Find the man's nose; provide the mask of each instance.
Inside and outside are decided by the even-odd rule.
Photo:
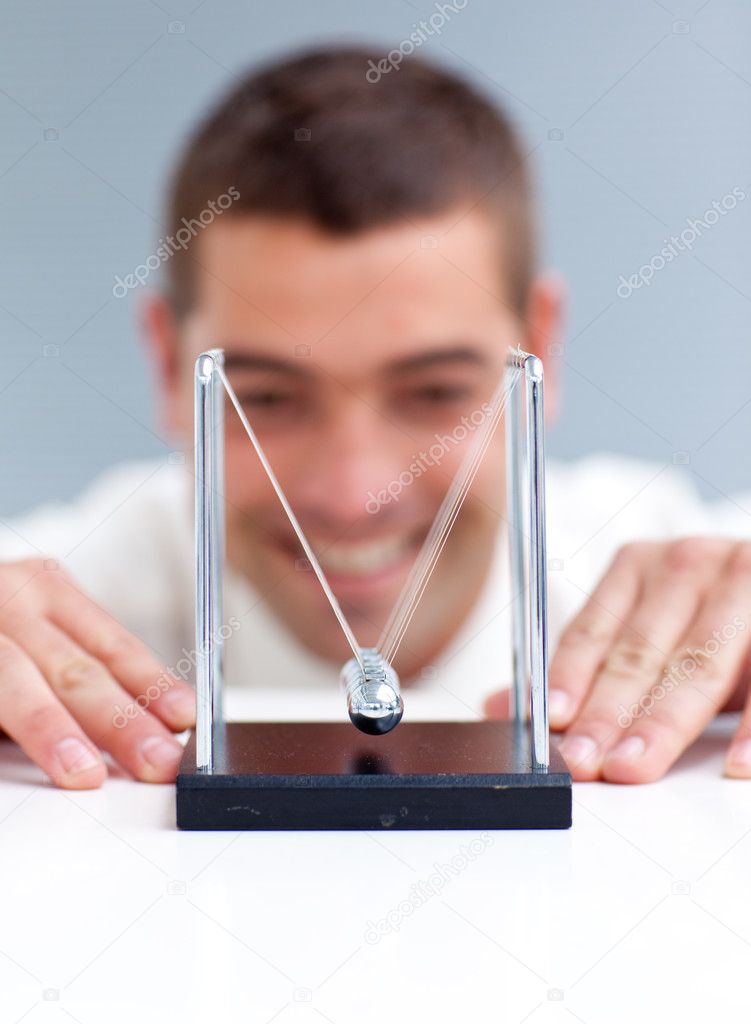
[[[310,438],[305,450],[306,457],[298,461],[299,470],[294,489],[300,507],[325,514],[327,518],[350,523],[360,518],[367,519],[375,506],[373,498],[399,478],[409,467],[412,440],[377,411],[366,405],[362,408],[349,409],[348,415],[328,418]]]

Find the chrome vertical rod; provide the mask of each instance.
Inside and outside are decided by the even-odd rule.
[[[534,768],[547,769],[549,765],[548,688],[547,612],[547,580],[544,436],[543,369],[542,361],[533,355],[525,359],[527,462],[529,486],[529,515],[530,641],[532,749]]]
[[[221,540],[221,529],[216,522],[222,511],[218,506],[222,490],[217,488],[219,471],[217,445],[215,403],[219,393],[216,387],[217,367],[217,353],[210,351],[199,355],[195,367],[195,465],[196,487],[195,528],[196,587],[196,762],[198,769],[211,773],[214,766],[214,718],[216,706],[216,690],[221,686],[220,665],[215,646],[217,625],[215,598],[221,586],[222,567],[217,548]]]
[[[506,421],[506,478],[512,609],[512,680],[510,708],[510,716],[517,721],[525,721],[528,716],[527,678],[529,669],[527,615],[525,599],[527,590],[526,565],[524,549],[525,527],[523,486],[526,464],[525,449],[526,433],[521,436],[521,385],[517,378],[516,385],[510,393]],[[520,376],[520,367],[513,356],[509,361],[507,372],[509,383]]]
[[[214,563],[210,576],[212,587],[213,615],[213,630],[211,638],[211,646],[213,665],[213,718],[215,726],[223,721],[223,645],[220,634],[223,621],[223,572],[225,553],[224,472],[224,441],[225,395],[221,372],[212,372],[211,380],[212,396],[211,394],[212,416],[210,445],[212,464],[212,476],[211,483],[213,510],[211,518],[212,534],[212,549],[214,553]],[[210,351],[214,361],[215,371],[222,370],[224,363],[224,352],[220,349]]]

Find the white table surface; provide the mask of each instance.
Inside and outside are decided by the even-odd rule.
[[[605,1022],[724,1021],[749,1019],[751,950],[751,783],[721,778],[722,755],[735,718],[715,722],[664,781],[645,786],[574,784],[574,828],[562,831],[457,832],[291,833],[178,832],[173,787],[135,783],[114,769],[102,790],[76,793],[55,790],[9,741],[0,742],[0,1022],[105,1024],[187,1021],[299,1024],[401,1021]],[[294,695],[229,694],[229,717],[298,718]],[[341,698],[333,693],[312,705],[308,694],[305,717],[342,718]],[[415,717],[440,717],[416,702],[409,708]]]

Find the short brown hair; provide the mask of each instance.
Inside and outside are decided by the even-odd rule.
[[[208,201],[229,192],[239,195],[224,216],[259,213],[301,218],[330,233],[351,234],[415,216],[434,214],[461,202],[484,204],[499,216],[504,230],[508,295],[519,313],[524,309],[534,264],[534,236],[530,185],[518,138],[503,114],[462,79],[412,56],[373,83],[365,74],[382,56],[360,48],[331,47],[304,52],[273,63],[247,76],[220,101],[193,133],[175,168],[167,200],[170,235],[206,210]],[[197,262],[188,251],[177,251],[167,264],[167,291],[178,317],[190,310],[194,295],[193,275]]]

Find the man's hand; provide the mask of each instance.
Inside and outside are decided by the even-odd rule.
[[[79,591],[65,571],[38,560],[0,565],[0,727],[45,771],[56,785],[71,789],[95,788],[103,782],[108,772],[100,751],[107,751],[137,779],[153,782],[173,781],[183,748],[172,734],[190,727],[195,721],[195,696],[191,686],[168,674],[146,647]]]
[[[567,730],[559,746],[575,781],[603,779],[620,783],[650,782],[661,778],[718,712],[746,708],[726,758],[725,774],[751,779],[751,698],[749,694],[751,635],[751,543],[708,538],[688,538],[670,542],[638,542],[621,547],[589,600],[564,631],[549,669],[549,713],[551,728]],[[489,698],[485,709],[491,717],[503,716],[509,701],[504,693]]]

